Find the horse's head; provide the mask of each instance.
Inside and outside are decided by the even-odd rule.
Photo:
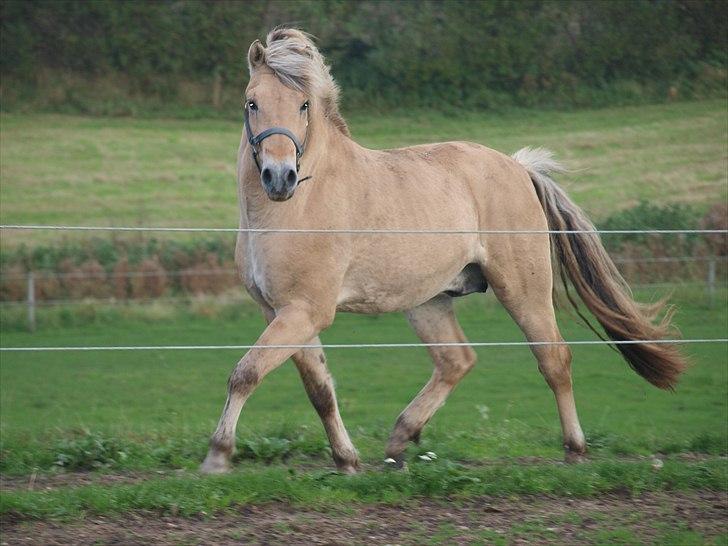
[[[336,105],[338,90],[321,55],[307,34],[293,29],[277,29],[268,34],[266,47],[258,39],[252,43],[248,52],[250,79],[245,95],[246,136],[250,146],[250,152],[260,174],[260,181],[269,198],[275,201],[285,201],[291,197],[300,182],[306,179],[299,170],[301,166],[310,167],[309,154],[305,154],[316,126],[326,118],[333,119],[335,124],[340,118]],[[348,133],[344,124],[341,132]]]

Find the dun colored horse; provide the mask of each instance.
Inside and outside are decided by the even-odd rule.
[[[654,324],[661,306],[646,307],[636,303],[596,234],[592,224],[550,177],[561,168],[544,149],[523,149],[510,157],[475,143],[449,142],[382,151],[365,149],[352,139],[337,106],[338,89],[322,56],[306,33],[291,29],[276,29],[267,36],[267,45],[255,40],[248,52],[250,80],[245,97],[245,128],[238,155],[238,192],[241,228],[341,230],[330,233],[239,232],[235,256],[248,291],[261,308],[269,324],[255,344],[236,365],[229,379],[227,400],[201,471],[213,473],[228,471],[234,448],[236,424],[245,401],[267,374],[291,356],[328,435],[335,464],[342,472],[356,472],[359,458],[340,417],[332,381],[318,335],[333,322],[337,310],[361,313],[404,312],[420,339],[427,343],[467,342],[453,312],[452,298],[491,289],[530,341],[557,343],[531,346],[540,370],[554,394],[559,411],[567,460],[577,459],[587,450],[572,392],[570,349],[563,342],[554,316],[552,251],[564,284],[568,279],[612,341],[662,339],[670,332],[669,317]],[[386,456],[401,464],[408,442],[419,438],[420,431],[475,362],[476,356],[470,346],[430,346],[434,367],[433,376],[397,419],[386,448]],[[672,388],[685,365],[674,345],[645,343],[616,345],[629,365],[649,382],[661,388]],[[466,233],[375,234],[345,232],[365,228],[436,231],[448,230]],[[307,348],[263,348],[272,345],[311,345]],[[539,233],[507,233],[526,230]]]

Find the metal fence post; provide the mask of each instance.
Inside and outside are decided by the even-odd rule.
[[[28,327],[31,332],[35,331],[36,327],[35,308],[35,286],[34,275],[32,271],[29,271],[27,278],[27,297],[28,319]]]
[[[712,306],[714,302],[716,286],[715,287],[716,279],[716,258],[713,256],[711,256],[708,261],[707,284],[707,288],[709,301],[709,305]]]

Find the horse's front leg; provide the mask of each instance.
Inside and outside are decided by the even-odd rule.
[[[228,381],[228,396],[216,430],[211,439],[209,450],[200,470],[205,473],[222,473],[231,469],[230,463],[235,445],[235,432],[239,415],[246,400],[266,375],[299,350],[295,348],[264,348],[271,345],[297,345],[306,344],[331,322],[334,313],[323,313],[307,304],[294,303],[281,308],[255,344],[236,365]]]
[[[355,473],[359,467],[358,454],[351,441],[341,418],[335,394],[334,383],[327,366],[323,350],[319,348],[308,348],[295,353],[292,358],[298,369],[309,398],[320,417],[328,437],[330,444],[334,461],[338,469],[345,473]],[[318,337],[313,340],[313,344],[321,344]]]

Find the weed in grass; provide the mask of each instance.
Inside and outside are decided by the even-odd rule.
[[[441,523],[434,532],[433,532],[425,543],[432,545],[437,545],[456,542],[456,538],[459,534],[463,534],[461,530],[451,523]]]
[[[546,541],[553,542],[557,537],[557,532],[555,528],[546,526],[545,522],[540,518],[513,525],[511,529],[511,534],[515,538],[530,544],[534,544],[545,543]]]
[[[478,540],[475,544],[484,544],[490,546],[506,546],[509,542],[508,538],[505,537],[503,532],[494,531],[494,530],[485,529],[478,532]]]
[[[62,441],[55,456],[54,465],[71,470],[93,470],[112,467],[124,462],[128,457],[128,453],[116,439],[108,438],[84,430],[78,437]]]
[[[402,503],[409,499],[427,496],[438,498],[540,494],[575,496],[594,496],[617,490],[635,492],[646,490],[683,489],[723,490],[726,478],[726,465],[721,461],[713,461],[702,465],[666,463],[664,471],[655,473],[647,463],[586,463],[574,468],[549,465],[519,467],[508,465],[468,469],[444,463],[440,465],[422,465],[418,471],[402,472],[366,472],[353,476],[316,472],[301,474],[291,473],[288,468],[279,466],[258,467],[223,476],[201,478],[194,476],[152,479],[133,484],[101,486],[95,485],[70,489],[64,488],[40,491],[6,490],[0,498],[0,514],[35,518],[62,517],[76,517],[85,513],[110,514],[132,509],[158,510],[164,513],[186,516],[212,514],[217,511],[253,502],[281,501],[316,509],[360,502]]]
[[[728,454],[728,437],[709,433],[700,433],[691,440],[688,444],[689,451],[715,455],[724,455]]]
[[[239,441],[235,460],[238,461],[246,459],[263,462],[269,464],[275,461],[284,461],[295,455],[318,456],[328,452],[328,446],[319,439],[313,440],[300,433],[294,437],[274,437],[260,436]]]

